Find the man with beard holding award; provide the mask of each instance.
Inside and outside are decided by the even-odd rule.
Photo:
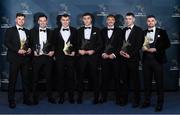
[[[85,25],[78,30],[78,44],[79,62],[79,76],[78,74],[77,79],[78,85],[77,83],[78,96],[77,103],[81,104],[83,101],[83,82],[85,74],[87,75],[85,72],[86,69],[90,75],[89,76],[92,81],[92,87],[94,95],[93,105],[94,104],[98,104],[99,102],[99,77],[97,73],[98,67],[98,59],[100,55],[100,52],[102,48],[102,43],[100,30],[92,25],[93,17],[94,16],[90,13],[87,13],[83,14],[82,19],[84,24]]]
[[[57,83],[58,83],[57,87],[59,98],[58,102],[60,103],[58,104],[63,104],[65,100],[65,93],[67,90],[68,94],[69,101],[72,105],[74,103],[74,99],[75,81],[75,70],[74,66],[76,49],[77,45],[77,30],[73,27],[70,26],[70,16],[67,14],[62,14],[59,20],[61,23],[61,27],[59,27],[55,29],[53,34],[55,42],[55,50],[56,66],[57,74],[58,72]]]
[[[39,99],[38,84],[40,77],[40,75],[44,74],[43,75],[46,80],[46,88],[47,92],[48,100],[50,103],[55,103],[55,100],[52,95],[52,75],[52,66],[54,51],[53,41],[52,34],[52,30],[51,30],[47,28],[48,20],[46,15],[42,14],[38,17],[38,22],[39,26],[38,28],[34,28],[30,30],[30,34],[32,42],[34,56],[33,57],[33,80],[32,82],[33,102],[35,105],[39,103]]]
[[[143,71],[144,81],[145,95],[144,93],[145,98],[143,103],[141,107],[144,108],[150,107],[151,101],[152,80],[154,76],[154,78],[156,82],[157,100],[157,103],[155,109],[156,112],[161,111],[163,108],[164,98],[163,79],[163,64],[167,62],[165,50],[170,47],[170,42],[167,35],[166,31],[156,27],[156,23],[157,23],[155,16],[151,15],[150,14],[147,18],[147,23],[148,29],[145,30],[144,33],[145,38],[144,43],[142,48],[143,50]]]
[[[102,81],[102,96],[101,101],[102,103],[107,102],[108,92],[109,87],[110,89],[110,84],[112,80],[115,85],[115,92],[116,104],[119,104],[120,102],[120,81],[119,70],[119,66],[118,59],[117,59],[119,55],[119,47],[120,39],[122,39],[122,30],[119,28],[115,27],[115,16],[110,14],[111,15],[108,15],[106,19],[107,27],[103,28],[101,33],[103,42],[103,52],[101,56],[102,56],[102,74],[103,72]]]
[[[133,92],[132,101],[132,107],[135,108],[139,106],[140,102],[140,86],[139,69],[138,71],[139,65],[140,56],[139,52],[142,47],[144,39],[143,34],[143,32],[141,28],[135,25],[134,26],[135,18],[135,17],[133,13],[127,13],[125,17],[125,22],[127,26],[123,30],[123,34],[124,38],[122,42],[122,47],[120,52],[121,58],[121,72],[123,88],[122,92],[123,100],[121,103],[122,105],[126,105],[128,101],[128,93],[129,89],[128,88],[128,84],[131,83],[130,86],[131,84]]]
[[[9,77],[8,96],[9,106],[10,108],[14,108],[16,107],[15,94],[15,88],[18,75],[19,71],[20,71],[22,79],[23,97],[23,103],[28,105],[32,104],[31,103],[29,99],[29,85],[28,70],[30,62],[30,58],[31,48],[29,40],[30,40],[29,36],[29,32],[28,30],[24,28],[25,20],[25,15],[21,13],[17,13],[16,16],[16,25],[12,27],[7,29],[5,33],[5,45],[8,49],[7,55],[7,59],[9,62]]]

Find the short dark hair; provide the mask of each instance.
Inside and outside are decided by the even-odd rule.
[[[39,18],[44,17],[47,19],[49,18],[44,14],[42,14],[38,16],[38,21],[39,19]]]
[[[109,14],[106,18],[112,17],[113,18],[116,20],[116,16],[112,14]]]
[[[64,14],[60,15],[60,16],[59,20],[60,19],[63,17],[70,17],[70,15],[68,14]]]
[[[125,14],[127,15],[125,16],[130,16],[135,17],[134,13],[130,12],[129,12]]]
[[[82,16],[82,17],[87,16],[89,16],[93,19],[94,18],[92,13],[86,12],[88,13],[84,13]]]
[[[16,18],[18,17],[22,17],[20,16],[25,17],[26,17],[25,14],[19,12],[17,13],[16,14]]]
[[[149,15],[148,14],[147,19],[150,18],[152,18],[156,19],[157,18],[153,15]]]

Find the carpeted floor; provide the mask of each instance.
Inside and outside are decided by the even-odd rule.
[[[124,107],[122,107],[115,105],[113,101],[111,100],[104,104],[92,105],[90,98],[89,100],[87,96],[83,104],[77,105],[79,104],[71,104],[67,102],[66,102],[63,104],[51,104],[47,102],[47,97],[46,99],[45,95],[42,96],[39,105],[35,106],[27,106],[22,104],[22,97],[20,92],[19,91],[16,95],[17,101],[17,105],[16,109],[11,109],[8,107],[7,96],[7,92],[2,92],[1,90],[0,95],[0,114],[45,114],[43,113],[50,114],[73,114],[71,113],[78,114],[146,114],[155,113],[154,110],[155,98],[151,99],[153,100],[152,107],[145,109],[135,108],[135,109],[131,107],[131,103]],[[178,92],[166,92],[164,108],[162,112],[159,113],[163,114],[165,113],[168,114],[180,114],[180,91],[176,91]]]

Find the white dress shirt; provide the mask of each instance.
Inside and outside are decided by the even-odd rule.
[[[125,35],[125,40],[127,41],[132,29],[134,26],[135,25],[130,26],[131,29],[127,29]]]
[[[113,30],[108,30],[107,35],[108,33],[108,38],[110,39],[113,33]],[[113,27],[106,27],[109,29],[114,29],[114,25]]]
[[[19,34],[20,40],[21,41],[26,41],[27,37],[25,31],[23,30],[19,30],[19,28],[23,29],[24,28],[17,25],[16,26]]]
[[[70,31],[69,27],[64,28],[66,27],[61,27],[61,28],[60,32],[65,43],[67,42],[71,34]],[[69,29],[67,30],[62,30],[64,29]]]
[[[155,35],[156,27],[152,27],[154,28],[150,28],[147,30],[152,30],[154,32],[147,32],[146,36],[149,40],[150,38],[149,42],[150,44],[154,42]]]
[[[88,40],[89,40],[91,36],[92,26],[93,25],[89,26],[88,27],[90,27],[90,29],[84,29],[84,38]],[[85,28],[86,28],[88,26],[85,26]]]
[[[43,50],[42,52],[43,47],[43,43],[46,43],[47,41],[47,29],[45,28],[39,28],[39,38],[40,50],[40,55],[44,54]],[[40,31],[41,30],[45,30],[45,33],[44,31]]]

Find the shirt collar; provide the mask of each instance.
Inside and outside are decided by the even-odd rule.
[[[149,30],[153,30],[154,33],[156,29],[155,25],[154,27],[150,28],[147,29]]]
[[[111,27],[107,26],[108,30],[110,28],[114,29],[114,26]]]
[[[92,29],[92,24],[88,26],[85,25],[84,27],[91,27]]]
[[[48,28],[43,28],[39,27],[39,31],[40,29],[45,30]]]
[[[16,25],[17,30],[18,29],[21,28],[25,28],[18,25]]]
[[[131,30],[134,26],[134,24],[130,26]]]
[[[71,27],[67,26],[69,27],[63,27],[62,25],[61,30],[64,29],[69,29]]]

